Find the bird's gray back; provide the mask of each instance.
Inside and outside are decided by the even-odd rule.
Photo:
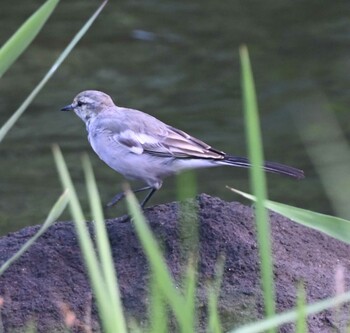
[[[133,109],[126,108],[120,107],[113,107],[115,108],[110,108],[99,114],[96,118],[93,125],[95,129],[100,130],[109,131],[115,134],[130,130],[136,133],[140,133],[156,135],[166,135],[168,128],[166,124],[152,116],[143,112]]]

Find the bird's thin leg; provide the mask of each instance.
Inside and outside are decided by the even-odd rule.
[[[135,193],[143,191],[148,190],[150,190],[149,192],[143,200],[140,205],[142,210],[143,210],[145,205],[149,200],[152,196],[157,190],[156,188],[149,186],[138,189],[132,191]],[[113,205],[114,204],[126,196],[124,192],[115,196],[109,204]],[[130,222],[132,218],[131,217],[130,215],[126,215],[121,221],[118,221],[122,223],[129,222]],[[114,199],[118,200],[114,202]]]
[[[107,208],[111,207],[116,204],[120,201],[125,197],[125,192],[121,192],[114,196],[107,204]],[[146,186],[135,190],[131,190],[135,193],[145,191],[151,189],[153,189],[154,188],[150,186]]]
[[[143,200],[140,205],[143,210],[146,204],[153,195],[157,190],[156,188],[152,187],[150,187],[150,191]]]

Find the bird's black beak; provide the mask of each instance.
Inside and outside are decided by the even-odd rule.
[[[66,106],[62,108],[61,107],[61,111],[70,111],[74,110],[74,108],[72,104]]]

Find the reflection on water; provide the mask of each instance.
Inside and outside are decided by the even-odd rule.
[[[343,1],[332,2],[332,7],[327,2],[251,1],[173,1],[161,2],[148,0],[142,2],[130,1],[110,3],[87,35],[45,88],[1,145],[0,182],[0,220],[2,233],[18,229],[26,225],[40,223],[61,191],[51,152],[51,145],[56,142],[61,146],[80,195],[86,208],[86,199],[80,160],[81,152],[88,151],[92,159],[102,197],[104,202],[121,189],[122,178],[95,157],[87,143],[85,129],[80,120],[72,114],[57,112],[80,91],[87,89],[100,89],[112,95],[118,105],[141,109],[208,142],[219,149],[236,154],[245,154],[245,147],[239,70],[238,47],[243,42],[249,46],[255,76],[261,114],[266,158],[302,168],[306,171],[307,179],[299,182],[273,175],[269,176],[270,195],[273,199],[329,213],[330,206],[298,134],[294,114],[300,119],[310,106],[308,95],[321,94],[332,112],[339,118],[344,130],[349,133],[347,112],[350,62],[348,57],[350,32],[348,16],[350,5]],[[91,1],[61,2],[35,42],[0,81],[0,122],[4,122],[45,73],[59,53],[95,8],[96,3]],[[225,168],[197,172],[198,190],[230,200],[241,200],[227,191],[225,185],[249,191],[247,171]],[[0,12],[0,42],[3,43],[39,4],[32,0],[18,6],[16,2],[2,2]],[[165,202],[177,199],[174,179],[169,179],[151,203]],[[123,208],[110,211],[111,216],[123,213]],[[297,99],[299,109],[291,107]]]

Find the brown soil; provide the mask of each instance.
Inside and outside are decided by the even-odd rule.
[[[188,209],[188,205],[182,205],[182,213],[179,219],[179,205],[175,203],[151,207],[144,212],[154,233],[160,241],[166,260],[175,279],[179,282],[186,260],[196,241],[193,232],[196,219],[199,223],[198,299],[197,306],[200,317],[200,328],[205,327],[206,309],[206,285],[215,275],[215,265],[220,255],[224,254],[226,258],[219,307],[224,329],[233,328],[263,315],[259,277],[259,262],[252,208],[236,202],[227,202],[202,194],[198,198],[198,218],[194,209]],[[2,324],[5,332],[21,329],[29,322],[34,322],[40,332],[50,332],[64,329],[63,313],[73,312],[77,319],[73,331],[86,332],[85,323],[95,331],[99,328],[95,305],[82,261],[73,224],[69,222],[57,222],[0,278],[0,294],[4,300],[1,309]],[[272,212],[271,217],[277,300],[278,311],[289,309],[295,305],[297,282],[304,281],[308,302],[314,302],[334,295],[335,275],[336,267],[343,266],[347,272],[350,268],[349,246],[317,232],[296,224]],[[127,316],[141,320],[147,318],[148,265],[131,223],[120,223],[120,219],[106,221],[121,290],[122,299]],[[309,318],[309,332],[336,332],[344,328],[349,317],[347,310],[341,308],[337,314],[327,311]],[[39,226],[29,227],[0,239],[0,259],[3,263],[29,238],[35,234]],[[280,332],[293,332],[293,325],[285,325]],[[347,276],[345,283],[350,284]]]

